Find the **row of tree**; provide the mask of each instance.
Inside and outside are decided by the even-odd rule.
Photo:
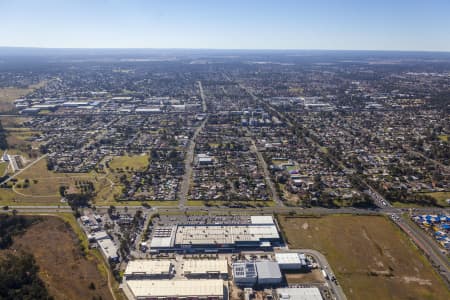
[[[1,121],[0,122],[0,149],[2,150],[6,150],[8,147],[7,139],[6,135],[6,131],[3,127]]]

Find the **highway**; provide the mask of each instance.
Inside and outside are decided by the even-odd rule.
[[[403,217],[399,217],[398,219],[394,221],[403,231],[407,233],[412,240],[424,253],[443,278],[444,278],[448,288],[450,289],[450,265],[449,260],[447,256],[435,241],[433,240],[423,231],[415,224],[410,220]]]

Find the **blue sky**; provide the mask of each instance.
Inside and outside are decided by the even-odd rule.
[[[293,0],[239,0],[139,0],[0,0],[0,46],[18,46],[80,48],[202,48],[233,49],[344,49],[367,50],[427,50],[450,51],[450,0]]]

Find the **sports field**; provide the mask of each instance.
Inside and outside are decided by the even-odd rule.
[[[349,299],[450,299],[450,292],[425,258],[401,230],[386,218],[379,216],[344,216],[336,215],[316,218],[308,217],[308,218],[284,216],[279,217],[280,223],[291,248],[307,248],[319,250],[326,256],[346,294]]]
[[[136,155],[134,156],[122,156],[114,157],[110,163],[109,164],[110,169],[113,171],[122,169],[125,170],[146,170],[144,169],[148,166],[149,160],[149,159],[148,155]]]

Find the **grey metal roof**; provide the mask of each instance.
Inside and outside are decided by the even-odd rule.
[[[281,278],[282,276],[278,263],[273,261],[258,261],[260,262],[256,262],[256,267],[258,275],[258,278]]]

